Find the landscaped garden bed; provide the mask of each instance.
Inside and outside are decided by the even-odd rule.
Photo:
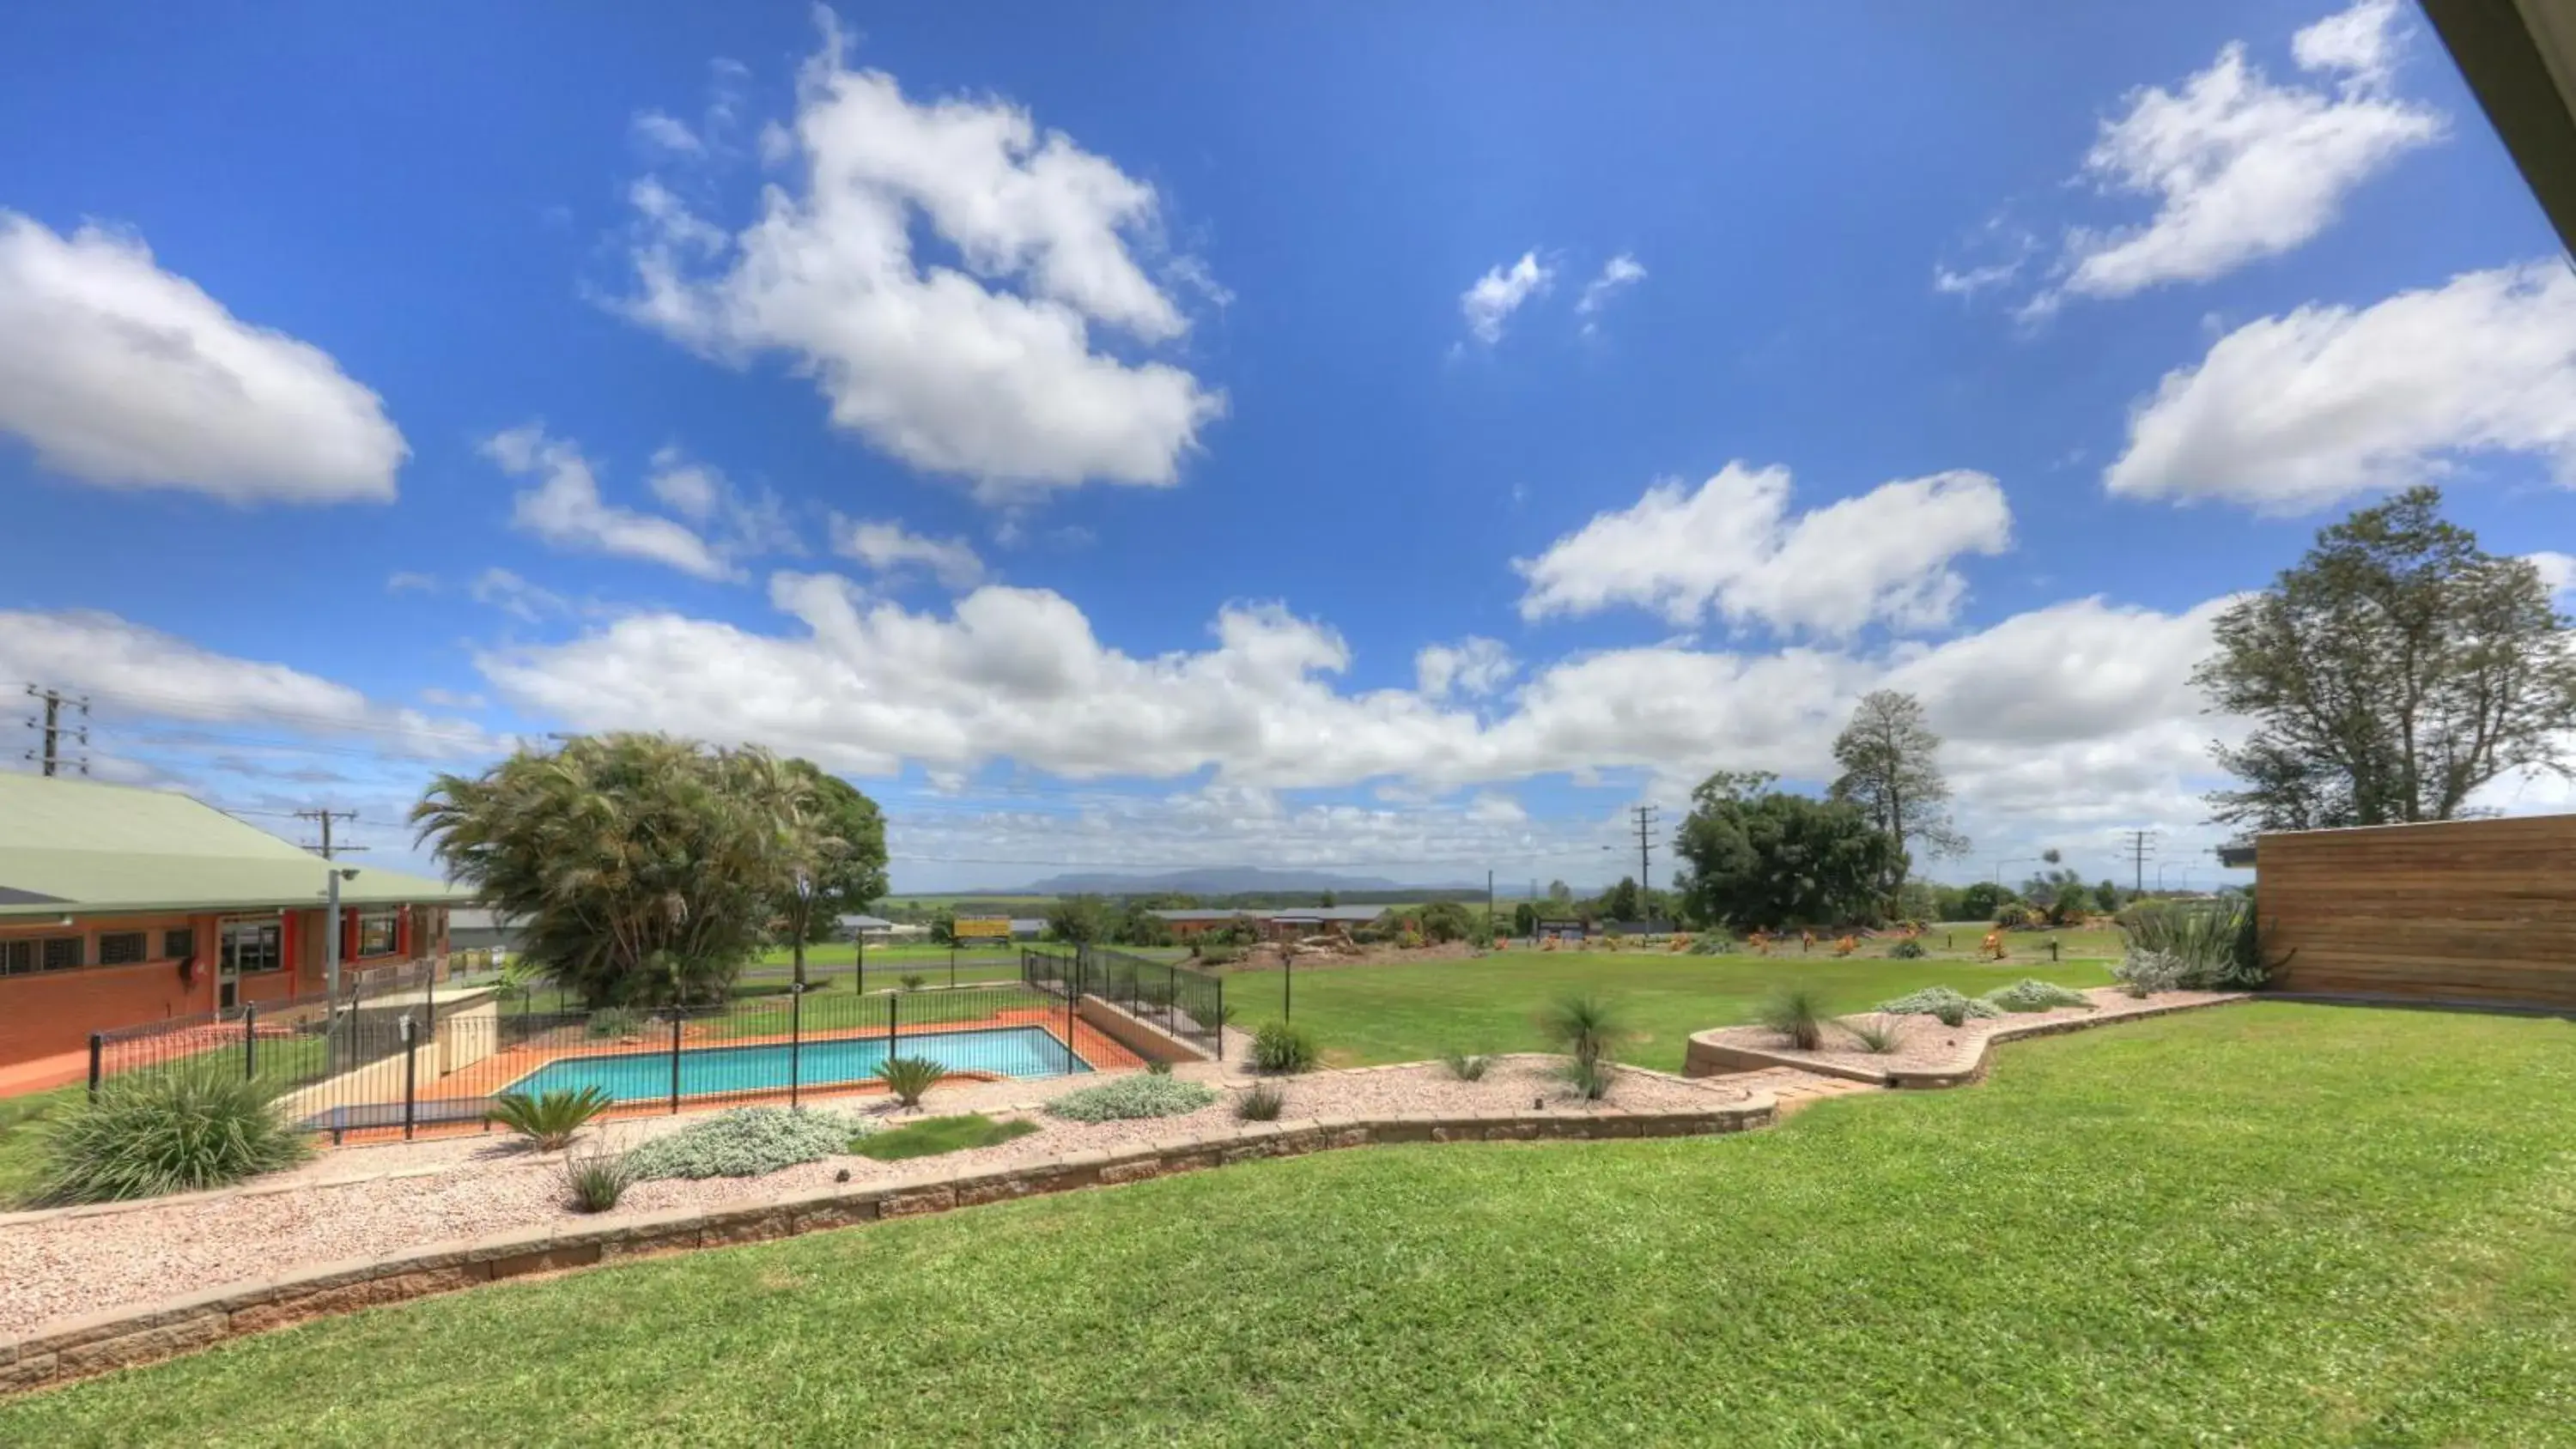
[[[1976,1075],[1995,1040],[2052,1032],[2246,999],[2242,992],[2168,991],[2141,998],[2114,986],[2076,992],[2088,1003],[2030,1012],[1987,1007],[1999,1014],[1967,1016],[1953,1026],[1930,1014],[1866,1011],[1823,1020],[1821,1048],[1801,1051],[1776,1027],[1760,1025],[1719,1028],[1692,1034],[1686,1071],[1695,1076],[1713,1076],[1785,1066],[1868,1082],[1902,1085],[1942,1085]],[[1865,1040],[1873,1031],[1893,1035],[1887,1051],[1869,1051]]]
[[[297,1264],[328,1263],[509,1230],[709,1207],[755,1197],[912,1174],[927,1165],[919,1158],[886,1162],[849,1150],[754,1177],[652,1178],[631,1183],[609,1216],[584,1215],[573,1208],[561,1153],[537,1153],[497,1136],[345,1150],[241,1188],[189,1197],[0,1217],[0,1339],[70,1316],[272,1274]],[[1555,1058],[1497,1057],[1480,1080],[1464,1081],[1439,1063],[1277,1078],[1289,1119],[1436,1112],[1670,1110],[1741,1102],[1742,1089],[1621,1068],[1605,1103],[1585,1103],[1563,1081]],[[1209,1066],[1179,1069],[1217,1087],[1213,1101],[1184,1114],[1092,1123],[1066,1120],[1042,1110],[1046,1100],[1102,1086],[1100,1077],[939,1089],[921,1114],[839,1108],[857,1132],[970,1111],[1037,1125],[1034,1132],[939,1156],[939,1164],[985,1166],[1038,1161],[1074,1152],[1124,1149],[1236,1123],[1236,1106],[1252,1085]],[[616,1122],[586,1132],[575,1155],[634,1145],[710,1120],[706,1113]]]

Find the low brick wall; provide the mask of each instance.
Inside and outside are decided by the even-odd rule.
[[[1083,995],[1077,1009],[1080,1019],[1145,1061],[1177,1064],[1214,1060],[1213,1054],[1196,1047],[1097,995]]]
[[[1737,1028],[1720,1028],[1690,1036],[1686,1047],[1684,1076],[1701,1078],[1780,1068],[1899,1089],[1949,1088],[1984,1079],[1989,1069],[1992,1048],[1997,1044],[2062,1034],[2231,1004],[2253,998],[2241,993],[2181,1002],[2139,1005],[2087,1016],[2004,1025],[1983,1038],[1972,1061],[1953,1067],[1880,1070],[1817,1059],[1794,1051],[1773,1051],[1720,1039],[1722,1033]]]
[[[1777,1117],[1773,1098],[1759,1095],[1726,1106],[1695,1110],[1573,1113],[1404,1114],[1369,1120],[1335,1118],[1241,1125],[1122,1151],[1091,1150],[1036,1162],[967,1170],[927,1171],[898,1178],[784,1194],[723,1206],[619,1217],[590,1226],[500,1234],[294,1272],[271,1281],[222,1287],[175,1300],[112,1309],[0,1345],[0,1393],[41,1388],[105,1371],[156,1362],[222,1341],[319,1318],[512,1278],[794,1235],[1080,1188],[1120,1184],[1254,1160],[1383,1143],[1644,1138],[1730,1133],[1769,1125]]]

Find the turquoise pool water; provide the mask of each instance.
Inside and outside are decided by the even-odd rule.
[[[930,1058],[955,1071],[979,1071],[1021,1078],[1044,1078],[1093,1070],[1058,1038],[1037,1026],[902,1035],[897,1039],[901,1056]],[[672,1093],[672,1053],[644,1053],[565,1057],[549,1063],[512,1084],[507,1090],[532,1094],[597,1086],[616,1102],[667,1099]],[[679,1053],[679,1094],[689,1096],[787,1090],[792,1050],[785,1043],[742,1046],[685,1049]],[[797,1056],[794,1075],[801,1086],[826,1086],[872,1079],[889,1054],[885,1037],[806,1040]]]

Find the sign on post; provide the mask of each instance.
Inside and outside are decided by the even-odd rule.
[[[972,918],[960,917],[953,920],[952,937],[959,942],[990,940],[1008,941],[1013,935],[1010,920],[1004,917],[986,918]]]

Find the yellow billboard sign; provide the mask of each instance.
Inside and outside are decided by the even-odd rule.
[[[960,918],[953,920],[952,936],[959,941],[976,940],[1010,939],[1013,935],[1009,918]]]

